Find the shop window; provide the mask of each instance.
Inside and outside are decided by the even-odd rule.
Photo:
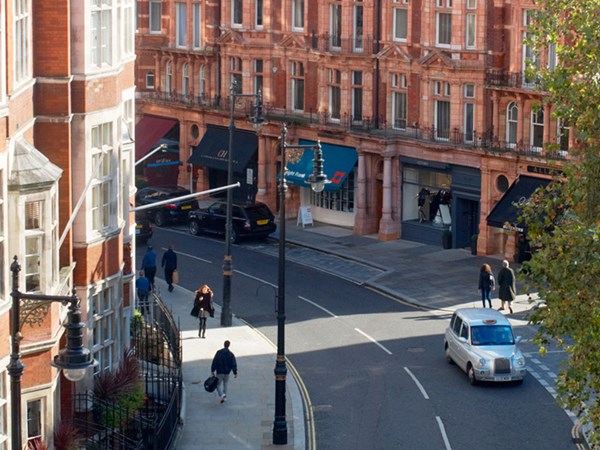
[[[355,173],[356,169],[353,169],[348,175],[342,184],[337,190],[331,191],[324,191],[317,193],[311,190],[311,205],[322,208],[334,211],[349,212],[354,212],[354,206]]]
[[[412,221],[439,226],[450,225],[450,213],[451,193],[450,188],[452,180],[450,174],[444,172],[415,168],[417,167],[404,167],[403,173],[402,200],[402,221]]]

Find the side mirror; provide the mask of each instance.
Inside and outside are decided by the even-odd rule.
[[[468,344],[468,340],[464,337],[460,337],[458,338],[460,342],[464,344]]]
[[[522,336],[517,336],[515,339],[515,343],[517,344],[521,342],[522,340]]]

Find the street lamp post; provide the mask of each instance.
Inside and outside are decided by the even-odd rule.
[[[11,356],[7,370],[11,379],[11,409],[12,421],[11,425],[12,441],[12,450],[22,450],[21,411],[21,378],[25,369],[20,357],[20,342],[22,338],[21,329],[21,300],[26,300],[35,305],[29,308],[25,321],[29,318],[35,323],[40,321],[39,316],[35,317],[35,312],[52,302],[60,302],[64,304],[69,303],[68,321],[64,326],[67,330],[67,347],[61,350],[51,363],[52,366],[63,369],[65,377],[71,381],[80,381],[85,375],[85,370],[92,365],[94,361],[89,350],[83,346],[83,329],[86,325],[81,322],[81,312],[79,308],[79,299],[76,295],[68,296],[57,296],[21,293],[18,288],[18,274],[21,269],[16,256],[10,268],[12,273],[11,349]]]
[[[138,166],[139,164],[147,159],[154,154],[160,151],[162,152],[166,152],[168,148],[167,144],[162,143],[154,149],[152,150],[134,163],[134,166]]]
[[[323,173],[323,162],[322,151],[320,141],[315,145],[287,145],[286,140],[287,129],[284,124],[281,131],[281,173],[279,183],[279,257],[277,303],[277,353],[275,369],[275,410],[272,441],[274,445],[287,445],[286,400],[285,396],[287,371],[285,355],[285,234],[285,198],[287,186],[285,181],[286,163],[286,149],[308,149],[314,151],[313,166],[313,173],[309,176],[307,181],[315,192],[321,192],[329,181]]]
[[[231,299],[232,258],[231,253],[232,210],[233,194],[232,190],[228,190],[226,200],[225,248],[225,252],[223,266],[223,299],[220,322],[221,326],[228,327],[232,325]],[[254,112],[251,121],[256,124],[263,122],[262,111],[262,94],[260,90],[255,94],[245,94],[237,93],[237,83],[233,81],[230,87],[230,112],[229,135],[228,149],[227,172],[227,184],[232,185],[233,169],[233,136],[235,128],[235,123],[234,116],[236,99],[239,97],[254,97],[256,100],[254,106]]]

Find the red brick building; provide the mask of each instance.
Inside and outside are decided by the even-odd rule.
[[[240,200],[257,197],[275,209],[281,124],[288,123],[288,144],[322,142],[326,173],[333,182],[320,194],[311,193],[304,182],[310,155],[289,157],[287,182],[293,185],[287,215],[294,218],[300,206],[310,206],[316,221],[351,227],[356,234],[378,233],[381,239],[401,238],[442,245],[442,237],[450,233],[453,248],[470,247],[472,236],[478,233],[479,254],[505,253],[510,259],[519,257],[516,245],[521,229],[513,202],[528,198],[534,188],[547,182],[551,168],[568,156],[570,140],[567,126],[552,118],[552,108],[544,104],[535,79],[525,75],[526,61],[551,65],[555,63],[553,48],[539,56],[526,43],[529,15],[534,2],[501,0],[385,0],[380,2],[303,0],[230,0],[221,2],[157,0],[138,0],[136,48],[137,135],[141,137],[177,122],[180,166],[177,182],[200,190],[225,184],[226,173],[223,169],[232,81],[243,95],[262,93],[266,122],[257,128],[248,123],[253,98],[238,97],[235,108],[234,180],[242,182],[236,195]],[[143,155],[152,144],[135,149]]]
[[[0,68],[0,127],[4,137],[0,143],[0,329],[0,449],[8,449],[12,421],[21,420],[24,443],[34,439],[44,440],[51,444],[54,427],[70,410],[69,395],[76,391],[85,392],[91,385],[94,373],[111,368],[119,359],[129,340],[129,318],[133,310],[132,269],[134,224],[129,212],[134,185],[132,174],[134,161],[134,44],[135,4],[133,0],[114,2],[99,0],[75,2],[67,1],[0,0]],[[69,295],[74,288],[80,299],[86,328],[85,342],[98,362],[84,381],[74,384],[66,380],[49,362],[65,344],[63,324],[67,308],[54,302],[48,311],[33,312],[23,302],[21,318],[21,356],[25,367],[22,382],[22,415],[16,418],[10,408],[10,379],[6,371],[10,360],[11,264],[15,255],[22,267],[18,277],[20,291],[48,295]]]

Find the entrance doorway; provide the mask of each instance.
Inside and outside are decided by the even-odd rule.
[[[453,227],[456,238],[455,244],[456,248],[463,248],[470,247],[471,243],[471,237],[479,231],[479,203],[480,202],[460,197],[456,199],[456,216],[458,223]]]

